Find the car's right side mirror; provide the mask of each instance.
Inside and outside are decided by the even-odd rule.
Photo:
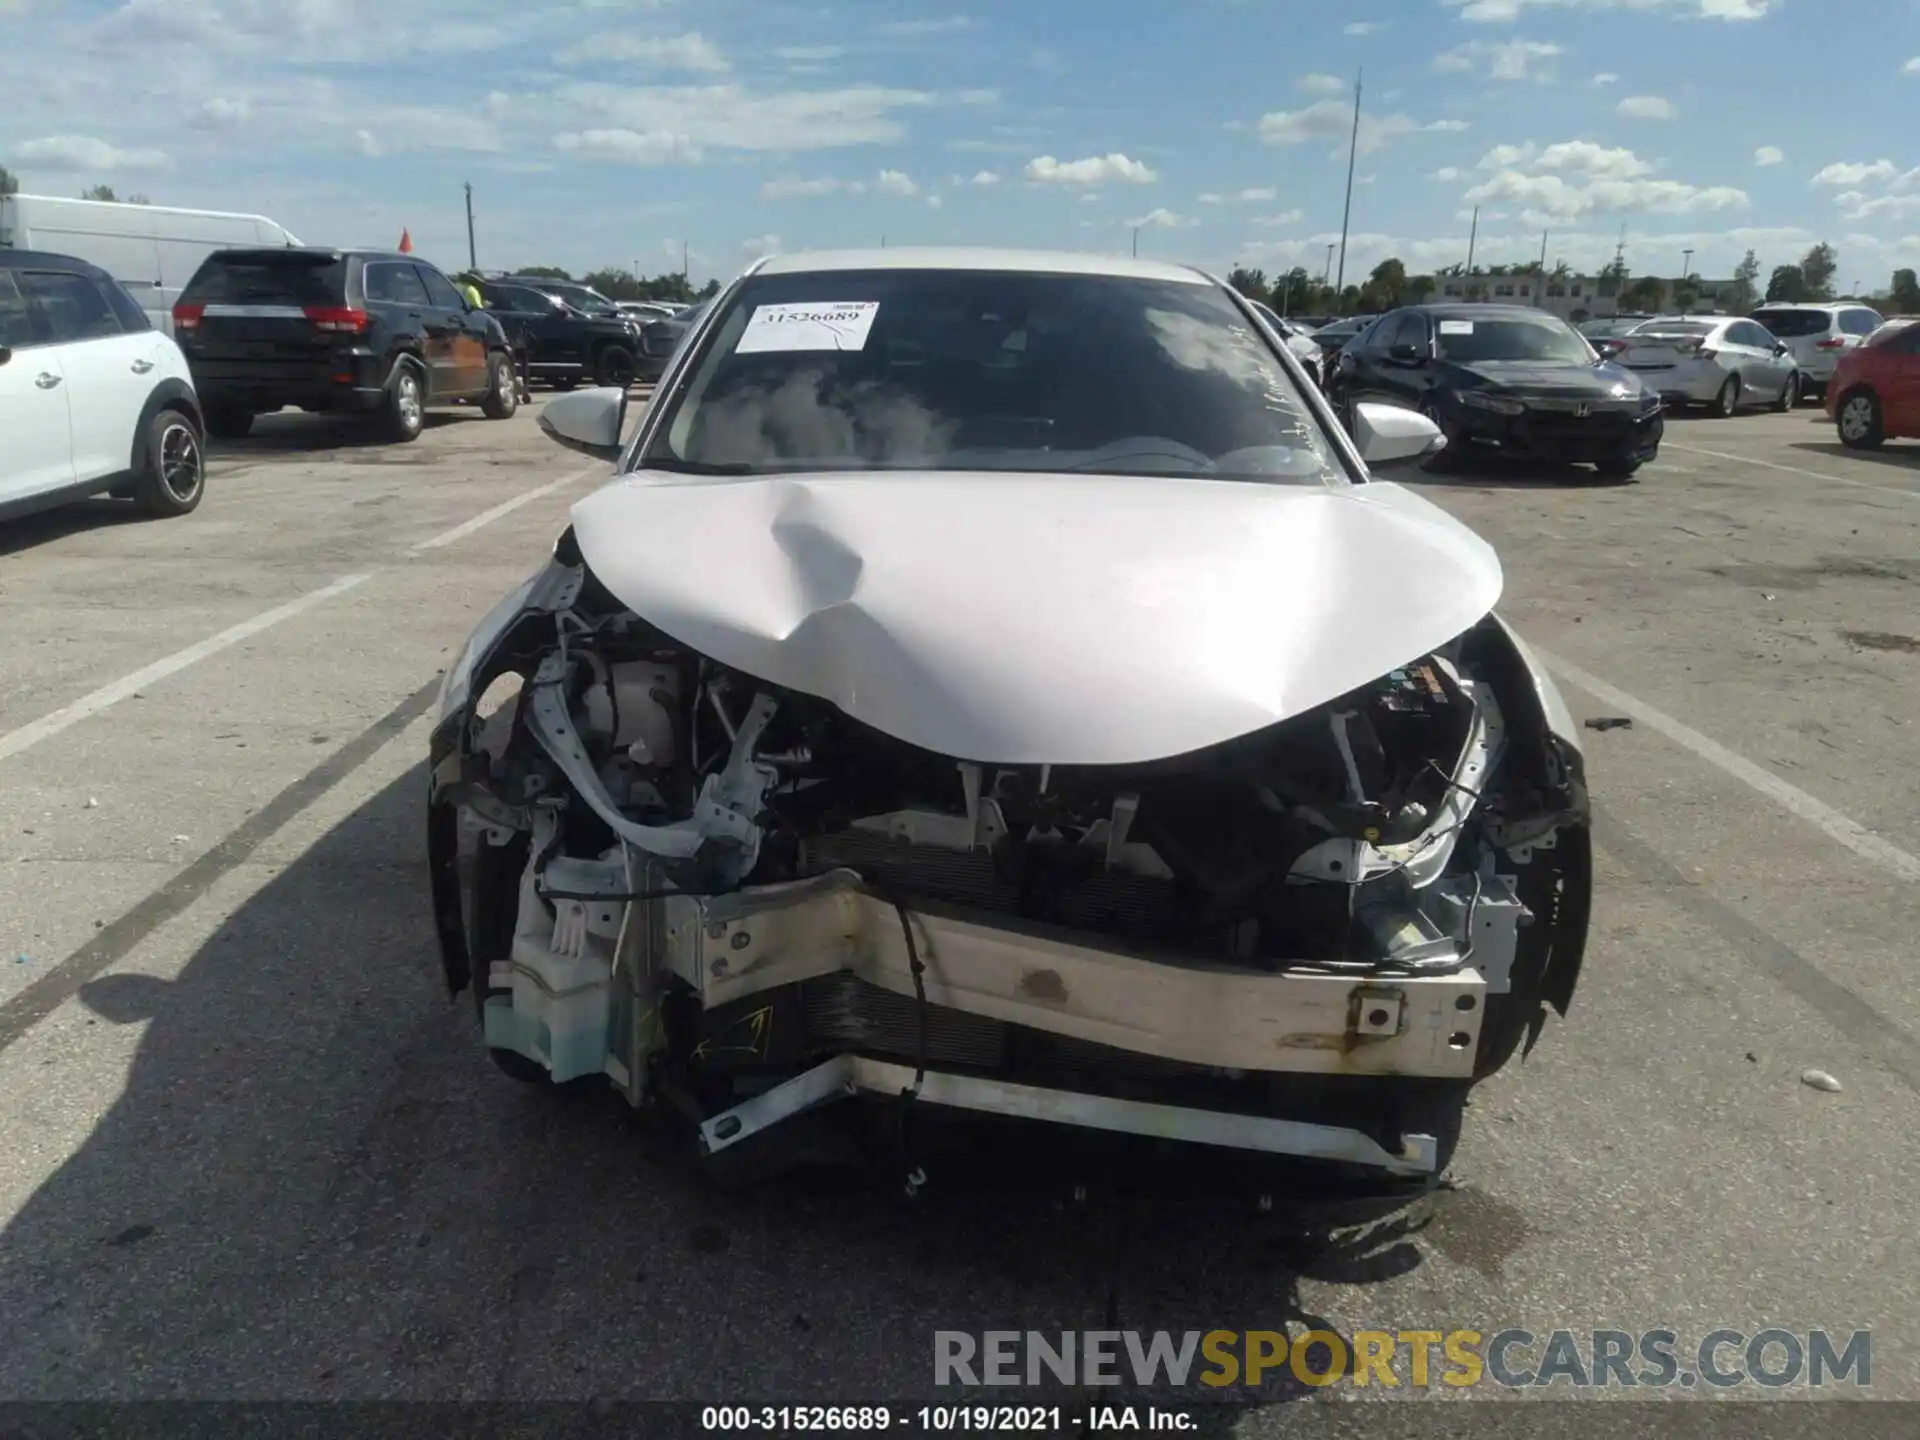
[[[1415,463],[1443,449],[1448,442],[1439,426],[1420,412],[1398,406],[1364,402],[1354,405],[1353,438],[1363,460],[1371,471]]]

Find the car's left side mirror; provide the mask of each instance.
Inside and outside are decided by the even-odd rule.
[[[539,418],[539,425],[544,432],[562,446],[602,459],[615,460],[619,457],[627,403],[627,391],[616,387],[600,387],[562,395],[548,401]]]
[[[1424,347],[1410,343],[1401,343],[1391,346],[1388,352],[1389,358],[1397,363],[1415,365],[1422,363],[1427,357]]]
[[[1777,356],[1784,356],[1789,352],[1789,348],[1785,342],[1780,341],[1776,341],[1773,347],[1773,353]]]
[[[1353,438],[1362,458],[1371,470],[1415,463],[1443,449],[1447,442],[1443,433],[1433,421],[1416,411],[1396,406],[1363,402],[1354,406]]]

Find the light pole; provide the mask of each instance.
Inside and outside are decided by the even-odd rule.
[[[1132,256],[1137,259],[1138,251],[1138,245],[1139,227],[1135,225],[1132,229]]]
[[[1323,287],[1328,287],[1331,281],[1333,257],[1336,246],[1331,241],[1327,247],[1327,259],[1323,274]]]
[[[1337,290],[1344,287],[1344,267],[1348,237],[1355,163],[1357,158],[1357,139],[1360,120],[1361,88],[1361,72],[1357,71],[1354,95],[1354,109],[1341,236],[1339,244],[1340,258],[1338,275],[1335,284]]]
[[[470,271],[477,273],[477,259],[472,202],[472,187],[470,182],[464,182],[469,250]]]

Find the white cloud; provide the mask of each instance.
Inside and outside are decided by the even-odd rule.
[[[1352,124],[1352,108],[1341,101],[1328,99],[1296,111],[1269,112],[1259,118],[1258,131],[1263,142],[1274,146],[1299,144],[1312,140],[1330,139],[1337,142],[1335,152],[1344,155]],[[1402,113],[1373,118],[1363,114],[1359,130],[1358,151],[1363,155],[1378,150],[1394,138],[1421,128]]]
[[[1163,207],[1159,207],[1142,216],[1127,220],[1123,223],[1126,227],[1164,229],[1189,228],[1200,224],[1197,220],[1182,216]]]
[[[1605,87],[1619,83],[1620,76],[1613,72],[1601,72],[1594,75],[1590,83],[1596,87]]]
[[[1353,37],[1364,37],[1378,32],[1386,27],[1384,22],[1366,21],[1351,22],[1343,26],[1342,34]]]
[[[968,183],[976,186],[985,187],[999,185],[1001,177],[995,172],[987,170],[977,171]]]
[[[943,200],[941,196],[937,194],[931,194],[926,197],[926,203],[929,208],[936,209],[943,208]]]
[[[1893,162],[1883,158],[1870,162],[1835,162],[1824,167],[1812,177],[1811,184],[1818,185],[1855,186],[1866,182],[1893,180],[1899,172]]]
[[[843,57],[847,53],[844,47],[833,45],[797,45],[780,47],[774,52],[778,58],[791,62],[816,63],[829,61]]]
[[[1908,74],[1920,74],[1920,56],[1916,56],[1906,61],[1902,68],[1902,72]]]
[[[1850,220],[1866,220],[1878,217],[1897,218],[1920,214],[1920,194],[1885,195],[1869,199],[1853,191],[1847,195],[1836,198],[1836,203],[1841,204],[1843,217]]]
[[[230,99],[215,96],[204,100],[195,111],[188,122],[196,128],[212,130],[233,128],[249,121],[253,115],[253,107],[246,98]]]
[[[1267,228],[1283,228],[1297,224],[1304,218],[1304,212],[1298,209],[1293,209],[1271,215],[1252,217],[1250,223],[1256,227]]]
[[[918,37],[954,33],[971,28],[972,21],[964,15],[951,15],[946,17],[888,22],[876,27],[882,34],[899,37]]]
[[[1762,19],[1780,0],[1442,0],[1445,7],[1459,10],[1461,19],[1475,23],[1510,23],[1520,19],[1525,10],[1581,9],[1595,11],[1622,9],[1665,12],[1677,19],[1699,19],[1735,22]]]
[[[631,86],[585,81],[562,84],[554,93],[554,102],[601,122],[594,130],[631,132],[643,136],[683,136],[688,147],[771,152],[822,150],[872,143],[894,143],[905,137],[898,111],[932,105],[934,97],[926,92],[865,85],[830,91],[758,91],[735,84],[692,86]]]
[[[1753,155],[1753,161],[1756,166],[1763,167],[1773,166],[1782,163],[1785,157],[1779,148],[1769,145],[1757,147]]]
[[[1470,123],[1464,120],[1452,119],[1443,119],[1430,122],[1420,128],[1425,132],[1436,133],[1453,133],[1462,132],[1470,128]]]
[[[1538,146],[1529,141],[1521,145],[1505,144],[1497,145],[1485,153],[1477,163],[1476,168],[1483,170],[1492,170],[1505,168],[1531,161],[1538,152]]]
[[[1432,172],[1429,178],[1442,183],[1450,183],[1459,180],[1464,172],[1457,167],[1447,166]]]
[[[1468,72],[1483,68],[1490,78],[1506,81],[1548,78],[1549,67],[1536,63],[1551,60],[1565,53],[1563,47],[1556,43],[1516,39],[1503,42],[1472,41],[1456,46],[1435,58],[1432,68],[1445,72]]]
[[[562,64],[591,63],[597,65],[612,63],[631,63],[665,69],[678,69],[698,73],[724,73],[732,68],[716,46],[696,32],[670,37],[638,36],[620,32],[604,32],[589,37],[560,52],[555,58]]]
[[[875,188],[882,193],[899,196],[914,196],[919,194],[919,186],[905,173],[896,169],[884,169],[879,172]]]
[[[1623,117],[1664,121],[1674,118],[1677,112],[1670,102],[1659,96],[1634,96],[1622,100],[1616,108],[1617,113]]]
[[[1198,198],[1201,203],[1210,205],[1233,204],[1249,204],[1270,202],[1277,197],[1277,190],[1272,187],[1249,187],[1230,194],[1214,192],[1203,193]]]
[[[21,166],[57,172],[103,173],[165,169],[172,165],[168,155],[156,148],[122,149],[96,137],[77,135],[57,135],[27,141],[13,147],[10,158]]]
[[[740,249],[744,253],[755,258],[782,253],[782,243],[780,235],[768,233],[749,238],[741,243]]]
[[[1348,82],[1339,77],[1323,73],[1312,73],[1301,76],[1298,82],[1299,88],[1310,93],[1325,94],[1341,94],[1348,90]]]
[[[1025,166],[1025,178],[1031,182],[1082,187],[1092,187],[1114,182],[1141,184],[1156,181],[1159,175],[1143,162],[1132,159],[1121,153],[1116,152],[1105,155],[1064,162],[1050,155],[1037,156]]]
[[[384,154],[384,147],[374,133],[365,128],[354,130],[354,145],[360,155],[370,158],[378,158]]]
[[[1750,204],[1746,192],[1728,186],[1703,186],[1653,177],[1653,166],[1630,150],[1577,139],[1541,147],[1533,143],[1497,145],[1483,155],[1475,168],[1490,173],[1461,197],[1468,205],[1500,202],[1521,208],[1525,223],[1560,223],[1583,216],[1604,213],[1714,213]]]
[[[620,163],[646,165],[676,163],[696,163],[704,155],[685,133],[665,130],[640,132],[624,128],[601,128],[555,135],[555,147],[588,158]]]
[[[759,193],[763,198],[773,200],[792,198],[816,198],[839,193],[860,194],[867,190],[864,182],[827,177],[814,178],[780,177],[762,183]]]
[[[1573,173],[1599,179],[1629,179],[1649,174],[1652,167],[1624,147],[1604,147],[1588,141],[1568,141],[1550,145],[1538,152],[1533,161],[1534,169]]]

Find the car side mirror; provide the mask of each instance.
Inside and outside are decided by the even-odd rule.
[[[1444,434],[1434,422],[1418,411],[1390,405],[1362,402],[1354,406],[1353,437],[1362,459],[1371,471],[1414,463],[1440,451],[1447,443]]]
[[[598,387],[559,396],[548,401],[539,418],[540,429],[562,446],[601,459],[616,460],[620,453],[628,399],[626,390],[615,387]]]
[[[1782,341],[1776,341],[1773,347],[1773,353],[1777,356],[1785,356],[1789,351],[1788,345]]]
[[[1388,354],[1390,359],[1398,363],[1411,364],[1419,364],[1427,358],[1424,348],[1413,343],[1397,343],[1389,348]]]

